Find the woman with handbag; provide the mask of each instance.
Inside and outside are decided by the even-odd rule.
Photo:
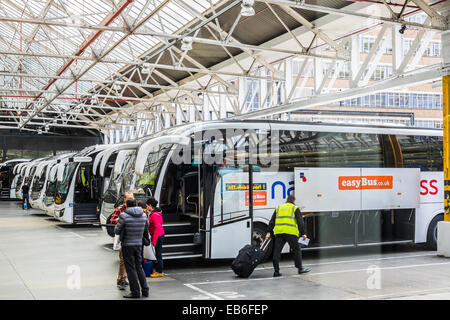
[[[155,252],[157,263],[155,267],[156,271],[151,274],[150,277],[154,278],[163,276],[163,266],[162,251],[162,247],[164,240],[164,234],[163,221],[161,209],[157,207],[158,201],[153,198],[149,198],[146,202],[148,213],[149,231],[151,238],[152,245],[155,247]]]

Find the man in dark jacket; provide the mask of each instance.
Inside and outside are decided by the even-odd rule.
[[[148,221],[146,216],[141,207],[136,207],[136,200],[132,199],[133,200],[127,200],[126,205],[127,208],[124,213],[120,214],[118,222],[114,230],[115,234],[121,235],[121,243],[123,256],[126,270],[130,286],[130,294],[123,296],[126,298],[140,298],[140,291],[144,297],[148,297],[149,293],[149,289],[142,265],[142,253],[143,237],[148,238]]]
[[[298,242],[300,234],[304,240],[306,239],[304,221],[301,213],[299,209],[295,204],[295,199],[294,195],[289,195],[286,203],[277,207],[269,223],[269,230],[274,232],[275,238],[275,242],[273,252],[274,277],[278,277],[282,275],[279,271],[279,263],[282,249],[287,241],[294,254],[295,265],[298,269],[298,273],[301,274],[309,272],[310,270],[302,267],[301,247]],[[269,239],[271,235],[270,232],[266,234],[266,239]]]
[[[21,190],[22,192],[22,205],[23,209],[25,209],[24,205],[26,200],[27,203],[27,208],[30,209],[31,207],[29,197],[29,192],[30,188],[28,184],[28,181],[25,181],[24,185],[23,185]]]
[[[117,285],[120,290],[125,290],[126,288],[129,284],[126,280],[127,280],[127,276],[126,271],[123,255],[122,249],[120,249],[119,254],[119,267],[117,281]],[[126,208],[126,204],[127,200],[131,199],[135,199],[133,193],[129,191],[124,194],[123,204],[117,207],[112,214],[110,219],[110,223],[113,224],[117,224],[119,219],[120,215],[125,212]]]

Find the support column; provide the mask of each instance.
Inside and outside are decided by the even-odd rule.
[[[109,138],[108,140],[110,144],[114,144],[115,140],[114,139],[114,134],[113,130],[110,129],[108,130]]]
[[[350,85],[351,87],[355,87],[353,83],[353,81],[358,73],[361,63],[360,39],[358,35],[354,35],[351,39],[351,50],[350,71]]]
[[[3,162],[7,160],[8,160],[7,157],[6,136],[3,136],[2,143],[2,160]]]
[[[314,58],[314,91],[315,95],[320,86],[322,82],[324,77],[323,70],[323,60],[319,58]]]
[[[206,93],[205,92],[202,96],[203,100],[203,105],[202,109],[203,119],[201,120],[206,121],[211,120],[210,114],[209,101]]]
[[[219,108],[220,112],[220,118],[222,119],[226,118],[226,114],[228,110],[228,106],[226,96],[223,94],[222,93],[219,97],[220,104]],[[226,92],[226,88],[224,86],[220,86],[220,91],[222,92]]]
[[[282,83],[282,98],[281,103],[283,104],[287,102],[287,99],[290,92],[292,88],[294,80],[294,77],[292,69],[293,63],[292,59],[290,59],[285,61],[285,81],[283,85]]]
[[[187,115],[188,119],[188,122],[192,122],[191,123],[196,121],[196,117],[195,106],[191,105],[185,105],[184,107],[186,110]]]
[[[403,55],[403,47],[402,38],[399,32],[400,28],[400,26],[394,25],[391,30],[392,34],[392,65],[393,73],[396,74],[398,69],[401,64],[401,62]]]
[[[443,133],[444,137],[443,141],[444,157],[443,161],[444,177],[444,221],[440,221],[438,224],[437,237],[437,254],[443,256],[450,257],[450,74],[443,76],[442,82],[443,96]],[[442,56],[444,65],[450,64],[450,30],[442,32]]]
[[[245,113],[245,102],[247,91],[247,79],[243,77],[239,77],[238,80],[238,108],[241,108],[242,106],[242,110],[239,110],[240,113]]]
[[[183,123],[183,117],[182,113],[183,111],[181,110],[181,106],[182,105],[178,104],[176,106],[176,125],[179,125]]]
[[[267,93],[267,81],[266,79],[263,79],[259,80],[260,85],[259,104],[259,109],[261,109],[265,108],[265,104],[264,104]],[[263,77],[265,77],[267,76],[266,72],[266,68],[260,68],[260,72],[259,75]],[[290,65],[291,64],[293,63],[291,58],[289,61]]]
[[[171,126],[170,119],[170,115],[166,113],[164,115],[163,113],[164,124],[164,128],[166,128],[166,129],[170,127]]]
[[[442,80],[443,98],[443,131],[444,135],[443,140],[444,157],[443,161],[444,165],[444,210],[444,221],[450,221],[450,156],[450,109],[449,95],[450,85],[450,75],[445,75]]]

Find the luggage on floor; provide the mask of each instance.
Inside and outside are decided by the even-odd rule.
[[[144,260],[143,267],[146,277],[149,277],[153,272],[153,261],[152,261],[145,259]]]
[[[240,277],[244,278],[248,278],[256,267],[259,264],[263,261],[271,239],[270,239],[263,242],[261,246],[255,245],[247,245],[242,248],[239,252],[237,256],[233,261],[231,265],[231,269]]]

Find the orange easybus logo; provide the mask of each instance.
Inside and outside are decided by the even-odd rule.
[[[393,176],[343,176],[339,178],[339,190],[350,190],[371,189],[392,189],[393,185]]]
[[[253,206],[266,206],[267,204],[267,195],[266,191],[253,191]],[[245,206],[249,206],[249,191],[246,191],[245,196]]]

